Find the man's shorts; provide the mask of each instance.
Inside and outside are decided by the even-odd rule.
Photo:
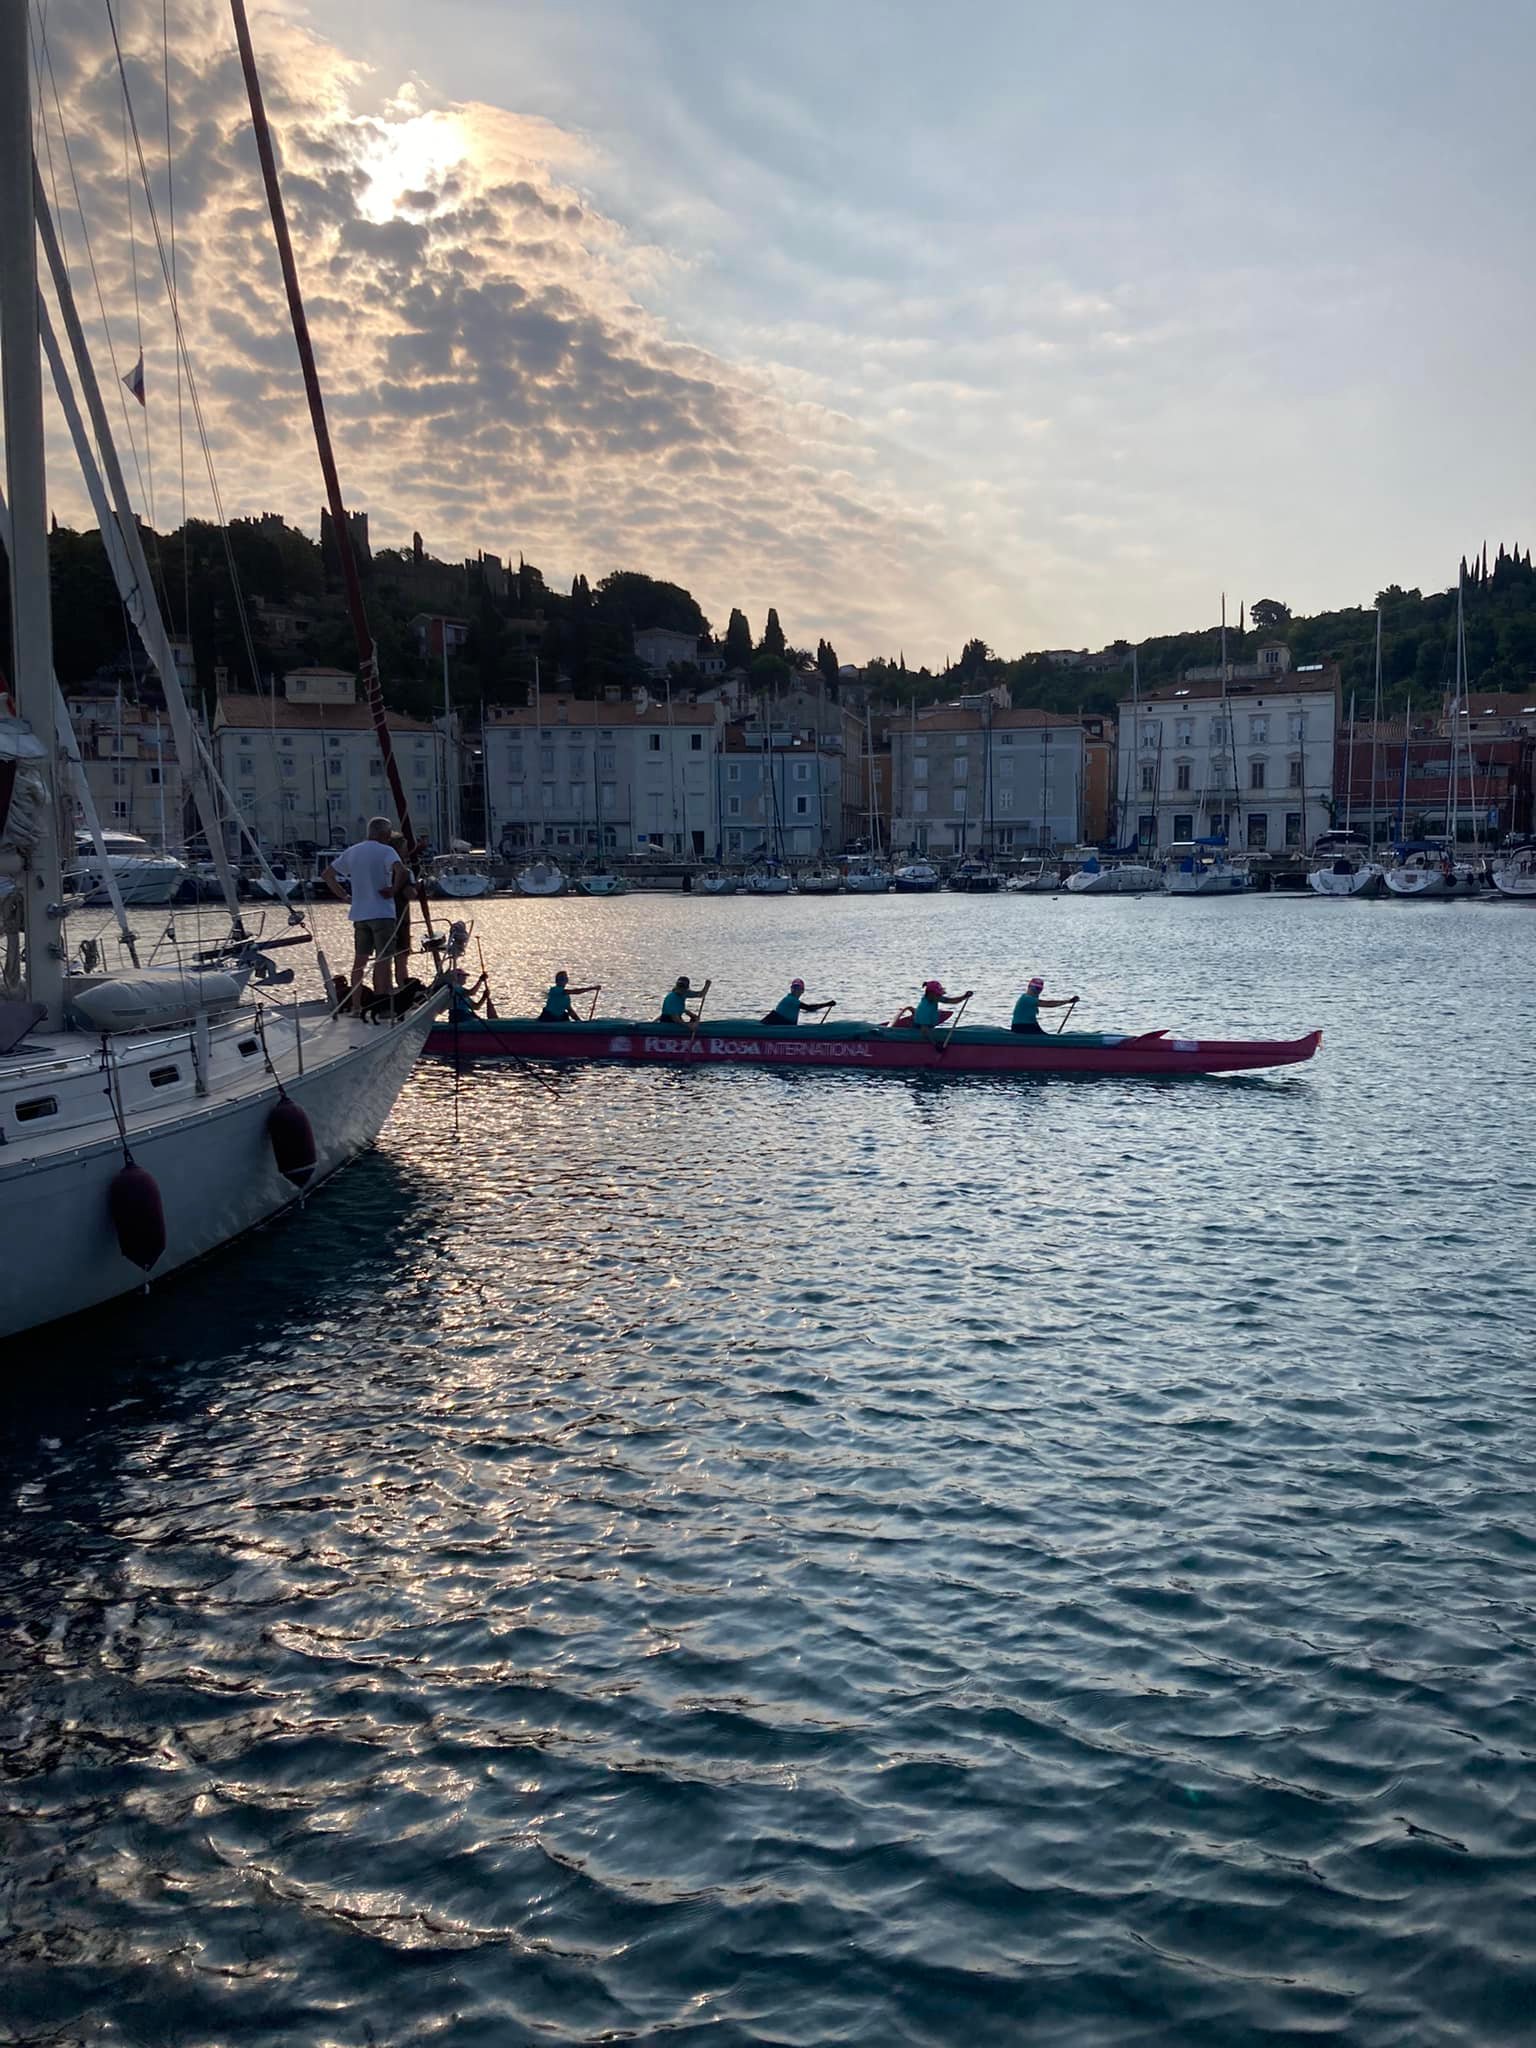
[[[356,920],[353,925],[354,943],[358,957],[365,959],[372,956],[382,962],[392,958],[395,950],[396,918],[384,918]]]

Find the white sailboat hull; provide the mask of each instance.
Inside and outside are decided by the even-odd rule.
[[[553,897],[563,893],[566,885],[563,872],[556,867],[539,864],[525,869],[519,873],[516,879],[519,892],[530,897]]]
[[[1515,899],[1536,902],[1536,866],[1522,864],[1494,868],[1492,875],[1494,886],[1500,895]]]
[[[1479,882],[1474,874],[1466,870],[1455,870],[1449,874],[1436,867],[1414,867],[1406,865],[1387,869],[1385,873],[1386,888],[1394,895],[1404,900],[1470,896],[1479,893]]]
[[[721,874],[703,876],[697,885],[702,893],[714,896],[728,896],[736,893],[738,885],[734,877]]]
[[[844,886],[850,893],[887,893],[891,888],[889,875],[872,873],[850,873],[846,876]]]
[[[141,860],[109,856],[108,860],[124,904],[130,907],[158,907],[170,904],[189,871],[183,863],[171,856]],[[97,863],[87,863],[78,870],[78,887],[84,902],[93,907],[107,904],[110,900]]]
[[[1336,899],[1359,898],[1380,893],[1385,873],[1377,863],[1363,862],[1358,865],[1341,870],[1331,864],[1312,869],[1308,875],[1308,887],[1320,896]]]
[[[610,874],[595,874],[576,878],[578,889],[585,895],[601,898],[617,897],[628,893],[628,885],[623,877]]]
[[[439,872],[434,878],[436,891],[440,897],[452,899],[478,899],[488,894],[493,886],[489,874],[470,872]]]
[[[145,1277],[120,1251],[109,1212],[108,1190],[123,1161],[121,1145],[99,1122],[77,1133],[80,1142],[39,1154],[19,1144],[0,1149],[0,1232],[6,1252],[0,1283],[0,1337],[12,1336],[140,1290]],[[165,1213],[166,1250],[152,1270],[155,1282],[296,1205],[300,1193],[277,1169],[266,1122],[279,1097],[275,1082],[265,1077],[159,1119],[129,1119],[132,1156],[158,1183]],[[317,1166],[310,1188],[352,1160],[377,1138],[441,1004],[426,1003],[398,1025],[343,1027],[346,1044],[299,1075],[287,1062],[279,1062],[289,1096],[305,1110],[315,1135]],[[49,1085],[40,1070],[37,1088]]]
[[[1069,876],[1065,886],[1068,892],[1082,894],[1150,893],[1162,888],[1162,877],[1158,869],[1145,864],[1128,862],[1091,871],[1080,870]]]

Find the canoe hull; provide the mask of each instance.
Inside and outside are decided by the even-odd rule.
[[[427,1039],[427,1052],[460,1059],[494,1058],[680,1066],[718,1064],[1001,1075],[1062,1074],[1167,1075],[1225,1073],[1301,1063],[1312,1058],[1321,1042],[1320,1031],[1289,1041],[1200,1041],[1157,1032],[1134,1036],[1043,1035],[1026,1039],[999,1032],[958,1032],[952,1040],[930,1041],[917,1032],[869,1028],[866,1034],[823,1035],[817,1027],[774,1031],[728,1020],[693,1032],[619,1019],[572,1025],[543,1025],[526,1019],[476,1020],[458,1025],[440,1021]]]

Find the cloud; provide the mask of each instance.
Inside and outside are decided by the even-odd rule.
[[[959,574],[937,520],[891,491],[872,440],[835,407],[682,338],[636,296],[672,259],[599,212],[554,167],[583,161],[583,139],[486,104],[428,106],[414,85],[368,109],[374,82],[350,57],[287,14],[258,13],[253,24],[346,498],[369,511],[375,545],[405,542],[413,529],[449,558],[481,548],[538,561],[553,579],[629,563],[690,585],[717,621],[738,602],[758,618],[775,603],[793,637],[891,638],[884,602],[895,578],[923,559],[926,600],[942,605],[946,574]],[[181,13],[170,56],[178,284],[225,505],[231,514],[275,509],[314,532],[321,494],[244,95],[223,9],[198,1]],[[98,9],[84,0],[52,0],[47,50],[65,124],[47,94],[53,173],[78,293],[101,333],[83,261],[87,226],[119,363],[133,361],[142,324],[150,402],[139,473],[154,472],[159,523],[179,517],[180,479],[173,479],[175,356],[142,194],[135,193],[132,241],[119,154],[121,100]],[[172,212],[165,177],[158,13],[141,9],[127,45],[129,81],[165,231]],[[194,452],[189,467],[194,512],[208,513]],[[83,201],[77,212],[65,166],[65,129]]]

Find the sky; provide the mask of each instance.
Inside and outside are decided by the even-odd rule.
[[[1533,541],[1535,267],[1529,263],[1536,7],[1503,0],[1468,17],[1420,0],[1038,5],[1032,0],[583,0],[296,0],[251,11],[349,504],[367,506],[375,546],[422,538],[433,553],[527,555],[555,586],[627,567],[686,584],[718,628],[740,604],[756,632],[773,604],[791,642],[937,665],[976,635],[1005,655],[1209,625],[1220,604],[1278,597],[1299,612],[1369,602],[1387,582],[1445,588],[1474,545]],[[132,92],[164,229],[174,195],[183,315],[227,511],[279,510],[313,533],[321,496],[224,6],[169,0],[166,52],[158,0],[117,0]],[[108,352],[84,256],[84,215],[119,372],[144,344],[149,408],[123,407],[161,526],[179,518],[174,349],[141,195],[129,237],[119,92],[100,0],[41,0],[45,161],[105,369]],[[190,509],[211,502],[193,434],[187,458]],[[169,71],[172,186],[166,189],[166,67]]]

